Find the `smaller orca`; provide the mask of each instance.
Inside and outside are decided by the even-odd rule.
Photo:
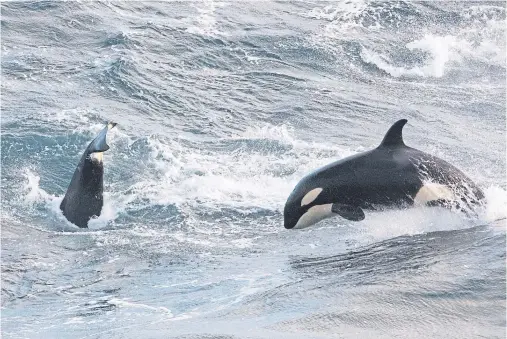
[[[107,132],[114,127],[116,123],[109,122],[106,126],[88,146],[84,152],[73,176],[64,198],[60,205],[63,215],[71,222],[81,228],[87,228],[89,220],[94,216],[100,216],[103,205],[103,175],[104,171],[103,162],[103,152],[107,151],[109,147],[106,142]]]
[[[378,147],[372,150],[345,158],[318,169],[304,177],[296,186],[290,195],[284,207],[284,227],[288,229],[308,227],[326,218],[337,215],[352,221],[359,221],[365,218],[364,210],[374,210],[379,207],[403,207],[416,205],[437,206],[457,206],[461,208],[477,202],[484,198],[483,192],[465,174],[449,163],[441,159],[405,145],[401,131],[408,120],[402,119],[393,124]]]

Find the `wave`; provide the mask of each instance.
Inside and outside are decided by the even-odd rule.
[[[411,67],[402,66],[398,66],[392,61],[388,55],[372,51],[363,46],[360,56],[365,63],[373,65],[379,69],[394,77],[429,77],[440,78],[445,75],[449,64],[459,65],[466,59],[480,61],[499,65],[505,61],[504,52],[505,50],[489,41],[482,41],[478,44],[468,40],[451,35],[441,36],[431,34],[427,34],[421,39],[415,40],[406,44],[405,47],[413,53],[423,53],[424,57],[423,65]]]
[[[342,61],[352,61],[351,67],[353,71],[357,61],[363,65],[369,65],[393,77],[400,78],[440,78],[463,67],[482,76],[485,67],[505,68],[505,8],[498,6],[477,6],[465,4],[455,11],[447,11],[444,6],[398,2],[380,3],[361,1],[348,1],[322,7],[316,7],[303,16],[326,22],[320,34],[311,38],[314,44],[327,50],[336,55]],[[368,38],[372,33],[378,37],[373,40]]]
[[[412,77],[443,77],[446,64],[451,61],[456,60],[455,55],[450,52],[457,46],[456,37],[448,36],[441,37],[437,36],[427,35],[423,39],[417,40],[407,44],[405,47],[411,51],[418,50],[428,52],[429,56],[423,66],[418,66],[410,68],[406,68],[402,66],[395,66],[388,56],[373,52],[363,47],[360,55],[364,62],[375,66],[392,76],[397,77],[405,76]]]
[[[165,204],[172,203],[213,208],[227,207],[254,209],[261,208],[278,212],[280,203],[292,189],[298,176],[310,169],[303,164],[311,163],[314,158],[308,151],[304,154],[294,157],[300,151],[304,152],[310,145],[295,141],[286,126],[266,126],[247,129],[244,133],[220,140],[219,150],[213,152],[185,147],[180,142],[159,137],[148,137],[147,144],[151,151],[151,160],[156,170],[155,176],[139,182],[132,187],[136,192],[142,192],[143,197],[156,204]],[[292,173],[293,178],[286,178],[283,173]],[[220,149],[227,149],[229,153],[221,153]],[[320,162],[330,161],[330,158],[318,160]],[[298,159],[304,163],[298,166]],[[266,144],[267,141],[275,142]]]

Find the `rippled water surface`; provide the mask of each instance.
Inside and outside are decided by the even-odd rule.
[[[505,338],[505,220],[507,207],[505,145],[506,78],[505,2],[350,2],[215,2],[1,2],[1,68],[2,289],[1,330],[5,338]],[[467,173],[486,193],[486,203],[476,219],[438,208],[371,212],[358,224],[334,217],[304,230],[284,230],[282,212],[285,201],[298,180],[311,170],[330,162],[377,146],[390,124],[401,118],[409,119],[403,135],[407,144],[446,159]],[[100,217],[89,222],[89,229],[79,229],[66,221],[58,208],[83,150],[107,120],[119,123],[109,136],[110,150],[105,153],[105,204]]]

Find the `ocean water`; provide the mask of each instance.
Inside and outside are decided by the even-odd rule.
[[[196,2],[1,2],[1,144],[2,254],[1,335],[10,338],[506,338],[506,210],[506,2],[471,2],[265,1],[218,2],[209,0]],[[409,120],[403,132],[406,144],[448,160],[469,175],[486,192],[486,201],[476,218],[437,208],[369,212],[363,222],[350,222],[336,217],[304,230],[286,230],[283,226],[283,206],[294,185],[308,172],[337,159],[376,147],[390,125],[401,117]],[[101,216],[89,222],[89,229],[80,229],[65,220],[58,208],[82,151],[107,120],[119,123],[107,138],[111,149],[105,153],[105,203]]]

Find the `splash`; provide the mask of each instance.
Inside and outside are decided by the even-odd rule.
[[[469,228],[477,225],[477,221],[469,220],[464,214],[438,207],[416,207],[416,208],[393,210],[389,210],[370,214],[365,225],[367,238],[371,238],[375,241],[383,240],[404,235],[413,235],[439,231],[446,231]]]
[[[101,229],[105,227],[112,221],[118,218],[120,211],[124,211],[124,208],[120,207],[117,201],[116,202],[110,193],[104,193],[104,203],[99,217],[93,218],[89,220],[88,225],[88,229]]]
[[[383,211],[367,212],[365,221],[358,223],[349,223],[342,229],[346,230],[348,241],[360,246],[401,236],[423,234],[432,232],[461,230],[482,225],[490,225],[495,228],[498,224],[505,232],[505,219],[507,215],[507,192],[502,188],[495,186],[489,186],[485,191],[486,199],[483,206],[476,208],[477,215],[472,217],[456,209],[450,209],[442,207],[413,207],[406,209],[388,209]],[[337,220],[325,222],[322,228],[330,228],[326,224],[336,224]]]
[[[486,199],[485,207],[481,215],[481,219],[488,223],[507,218],[507,191],[499,186],[494,185],[487,188],[484,191]]]
[[[26,193],[25,196],[25,202],[31,204],[39,202],[42,202],[54,200],[56,197],[49,194],[47,192],[40,188],[40,176],[37,175],[30,170],[25,168],[25,175],[26,181],[24,184],[23,188]]]
[[[405,47],[411,51],[418,50],[423,52],[427,52],[429,56],[426,60],[424,65],[408,68],[393,65],[392,61],[385,55],[373,52],[363,47],[362,51],[360,55],[364,62],[374,65],[385,72],[394,77],[432,77],[439,78],[444,75],[445,67],[450,61],[460,61],[459,47],[464,41],[459,41],[453,36],[441,36],[427,35],[423,38],[409,43]]]
[[[32,208],[39,206],[43,206],[45,210],[49,211],[59,219],[66,222],[67,226],[72,225],[71,228],[76,228],[78,227],[67,221],[60,209],[60,205],[63,199],[63,196],[56,196],[48,193],[40,187],[40,176],[28,169],[25,169],[24,175],[26,180],[23,186],[24,196],[24,200],[25,204]]]
[[[23,187],[25,204],[32,208],[39,206],[48,211],[55,216],[66,225],[65,229],[76,230],[78,227],[67,220],[60,209],[60,205],[65,195],[59,196],[50,194],[40,187],[40,176],[28,169],[26,169],[24,175],[26,180]],[[88,225],[90,229],[99,229],[104,227],[117,218],[120,212],[124,210],[123,205],[119,202],[114,200],[109,193],[105,192],[104,195],[104,205],[101,214],[98,218],[93,218],[89,221]]]
[[[486,61],[496,60],[500,63],[504,58],[500,48],[496,47],[491,41],[483,41],[478,44],[468,40],[451,35],[441,36],[431,34],[427,34],[421,39],[415,40],[405,45],[405,47],[414,53],[421,52],[427,55],[423,65],[409,68],[402,66],[397,66],[390,59],[388,55],[372,51],[365,47],[363,47],[360,55],[363,61],[373,65],[384,71],[394,77],[429,77],[440,78],[444,76],[449,65],[462,63],[465,59],[473,60],[475,59]]]
[[[167,140],[161,137],[153,136],[146,140],[151,151],[149,160],[155,171],[130,187],[138,199],[148,199],[152,204],[167,205],[171,204],[206,207],[211,209],[230,208],[279,210],[290,192],[301,177],[316,168],[354,152],[347,149],[341,149],[324,144],[308,143],[295,138],[293,129],[286,125],[275,126],[267,124],[260,126],[250,126],[244,131],[218,142],[229,151],[222,153],[200,148],[187,148],[179,140]]]

